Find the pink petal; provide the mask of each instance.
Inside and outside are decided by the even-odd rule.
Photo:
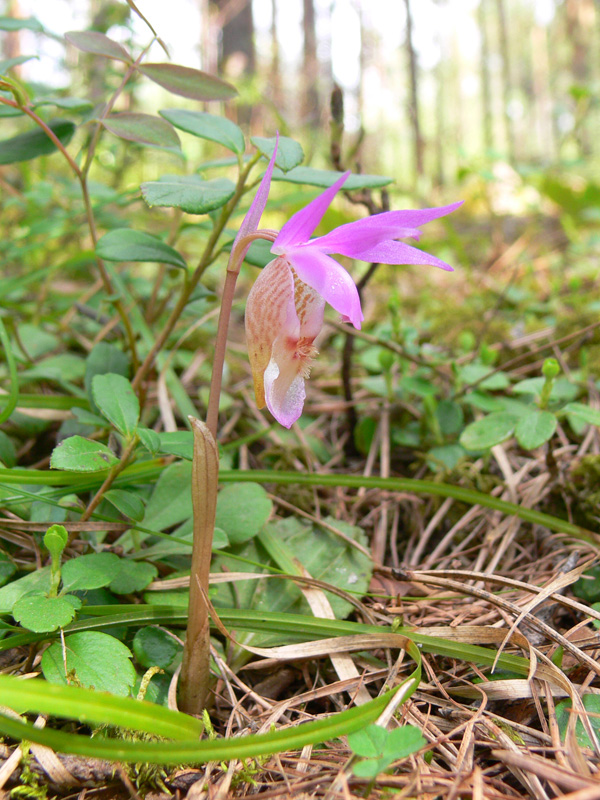
[[[335,195],[351,173],[346,172],[331,186],[302,209],[293,215],[284,225],[275,241],[271,252],[277,254],[283,254],[292,246],[307,242],[310,236],[320,222]]]
[[[271,360],[264,374],[265,396],[268,409],[278,422],[288,428],[299,418],[302,412],[306,395],[304,377],[295,370],[292,361],[280,359],[282,369],[275,356]]]
[[[259,222],[265,207],[268,197],[272,175],[278,148],[279,135],[277,132],[275,148],[265,173],[258,188],[257,192],[245,217],[239,229],[232,246],[232,251],[242,237],[257,230]],[[247,251],[245,247],[244,256]]]
[[[442,207],[418,210],[403,210],[387,212],[342,225],[325,235],[311,241],[310,245],[317,246],[323,253],[335,253],[365,260],[374,260],[361,256],[365,251],[384,241],[410,237],[418,240],[421,234],[417,227],[452,212],[461,205],[463,201]]]
[[[418,249],[404,243],[392,241],[388,241],[379,244],[363,252],[360,256],[361,259],[369,262],[393,265],[421,264],[434,266],[442,269],[446,271],[454,271],[450,265],[431,255]]]
[[[359,295],[355,284],[348,272],[337,262],[328,256],[309,246],[293,248],[287,255],[300,280],[312,287],[330,305],[344,317],[350,320],[356,329],[360,329],[363,318]]]
[[[247,299],[245,320],[247,345],[258,407],[263,408],[265,404],[264,374],[271,359],[274,342],[282,335],[296,341],[300,334],[300,325],[294,303],[294,280],[288,262],[285,258],[276,258],[262,270],[252,288]]]

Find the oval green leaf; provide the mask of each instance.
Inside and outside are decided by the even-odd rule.
[[[473,451],[486,450],[506,440],[513,434],[518,418],[514,415],[503,412],[494,412],[467,426],[460,437],[460,443],[466,450]]]
[[[139,113],[123,112],[111,115],[101,121],[103,126],[109,131],[120,138],[142,144],[163,147],[180,148],[180,139],[171,125],[160,117]]]
[[[36,594],[23,597],[15,603],[12,613],[15,620],[20,623],[23,627],[35,632],[51,632],[60,627],[66,626],[74,617],[76,610],[73,604],[67,599],[63,597],[48,597]]]
[[[168,176],[158,181],[143,183],[141,187],[143,198],[150,207],[158,206],[163,207],[177,207],[190,214],[204,214],[221,207],[232,197],[235,191],[235,186],[230,180],[222,178],[205,181],[197,176]]]
[[[50,468],[80,472],[92,472],[106,469],[117,464],[119,460],[108,447],[99,442],[92,441],[78,435],[67,438],[63,441],[51,452]]]
[[[232,85],[209,74],[199,70],[170,63],[146,63],[138,66],[138,70],[147,77],[173,94],[200,101],[225,100],[235,97],[238,93]]]
[[[112,636],[97,631],[86,631],[66,637],[64,650],[61,642],[55,642],[43,653],[41,666],[44,676],[50,683],[68,684],[67,674],[73,671],[80,685],[86,687],[93,687],[98,691],[104,691],[121,696],[127,696],[135,682],[136,674],[131,662],[132,654],[128,647]],[[64,659],[66,654],[66,675]]]
[[[139,522],[143,519],[145,511],[144,505],[139,496],[131,492],[120,489],[111,489],[104,494],[104,498],[109,502],[121,513],[128,518]]]
[[[113,553],[104,552],[102,553],[93,553],[68,560],[63,566],[61,574],[63,587],[69,591],[76,591],[98,589],[109,585],[120,569],[120,559]]]
[[[304,156],[303,150],[300,144],[294,140],[288,137],[280,136],[275,163],[285,174],[303,162]],[[251,142],[268,160],[272,157],[277,139],[275,137],[269,138],[255,136],[251,138]],[[336,173],[338,178],[340,177],[339,173]]]
[[[75,47],[80,50],[85,52],[104,57],[131,63],[133,59],[124,47],[100,32],[92,31],[70,31],[65,34],[66,40]]]
[[[533,408],[530,413],[520,418],[515,429],[516,438],[521,447],[527,450],[532,450],[539,447],[550,439],[556,430],[557,422],[555,415],[548,411]]]
[[[139,401],[129,381],[121,375],[113,373],[97,375],[92,379],[92,393],[94,402],[102,414],[126,437],[130,437],[136,429],[140,413]]]
[[[43,130],[37,128],[25,133],[0,141],[0,166],[29,160],[52,153],[57,149],[52,141]],[[75,124],[67,120],[53,120],[48,125],[64,146],[70,142],[75,130]]]
[[[261,485],[252,483],[240,484],[227,485],[218,495],[215,525],[224,530],[232,544],[240,544],[256,536],[267,521],[272,511],[272,502]]]
[[[569,416],[573,416],[589,424],[600,426],[600,410],[593,408],[582,403],[574,402],[570,402],[561,409],[561,413],[567,413]]]
[[[183,269],[187,268],[186,262],[178,252],[158,238],[147,233],[124,228],[111,231],[103,236],[96,245],[96,253],[100,258],[111,261],[148,262],[165,263]]]
[[[182,109],[167,109],[159,111],[160,115],[177,128],[198,137],[219,143],[233,152],[242,155],[246,147],[243,132],[235,123],[228,119],[204,112],[200,112]]]

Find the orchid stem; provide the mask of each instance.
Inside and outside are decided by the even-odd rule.
[[[212,435],[216,438],[218,421],[219,405],[222,383],[223,368],[226,350],[228,330],[237,279],[244,257],[251,242],[257,239],[265,239],[273,242],[278,234],[274,231],[264,230],[251,233],[241,239],[231,253],[222,296],[215,348],[206,423]]]

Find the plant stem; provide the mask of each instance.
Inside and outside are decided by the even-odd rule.
[[[80,522],[87,521],[91,516],[116,478],[126,467],[138,441],[137,436],[134,435],[127,445],[118,464],[115,465],[110,471],[83,514],[80,519]]]
[[[17,368],[9,337],[1,317],[0,318],[0,343],[4,349],[7,366],[10,379],[10,390],[8,394],[6,405],[0,413],[0,423],[2,423],[10,417],[17,404],[19,396],[19,389]]]
[[[241,239],[231,253],[226,275],[226,279],[222,296],[211,379],[211,383],[207,413],[207,425],[212,434],[216,439],[220,395],[222,382],[223,367],[226,349],[227,335],[236,284],[244,254],[249,244],[253,241],[260,238],[272,241],[276,238],[277,232],[264,230],[251,233]]]
[[[182,669],[179,681],[179,704],[184,713],[200,715],[205,707],[209,691],[210,673],[210,621],[203,593],[209,594],[209,578],[217,499],[219,460],[216,442],[207,426],[193,417],[189,417],[194,439],[192,478],[193,526],[193,539],[189,607],[186,640],[183,653]]]
[[[199,263],[193,274],[186,279],[180,296],[175,306],[163,328],[133,379],[132,386],[136,392],[150,370],[157,354],[161,350],[178,321],[201,277],[204,272],[214,259],[214,249],[221,234],[231,214],[245,191],[245,182],[251,168],[261,156],[257,154],[240,173],[234,195],[223,207],[220,215],[214,226]]]

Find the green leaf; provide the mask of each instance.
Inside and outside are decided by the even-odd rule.
[[[132,644],[132,648],[137,661],[144,668],[155,666],[165,669],[171,665],[181,648],[169,633],[156,627],[149,626],[142,628],[136,632]]]
[[[274,169],[273,176],[273,181],[282,181],[295,184],[305,184],[325,188],[331,186],[341,177],[341,173],[334,171],[329,171],[299,166],[285,173],[278,169]],[[353,174],[349,176],[342,188],[343,191],[356,190],[367,188],[378,188],[392,183],[394,179],[389,177]]]
[[[238,93],[232,85],[209,74],[199,70],[170,63],[144,63],[138,66],[138,70],[147,77],[173,94],[200,101],[225,100],[235,97]]]
[[[45,31],[42,25],[35,17],[21,18],[6,16],[0,16],[0,30],[12,32],[26,29],[38,33]]]
[[[405,758],[418,750],[425,745],[426,741],[418,728],[408,725],[396,728],[389,732],[377,725],[371,725],[364,729],[348,736],[348,744],[357,755],[366,756],[369,760],[360,762],[353,767],[354,774],[360,777],[373,778],[386,769],[395,761]]]
[[[35,594],[25,596],[19,599],[15,604],[12,611],[13,616],[23,627],[35,632],[51,632],[60,627],[66,626],[74,617],[76,610],[71,600],[75,600],[81,606],[81,601],[77,598],[68,599],[64,597],[47,597],[43,595]]]
[[[299,143],[288,137],[280,136],[275,164],[283,173],[287,173],[294,168],[301,164],[304,159],[303,149]],[[252,143],[269,161],[271,158],[275,149],[276,137],[268,138],[255,136],[250,138]],[[338,179],[341,175],[337,173]]]
[[[145,512],[145,507],[140,497],[132,492],[120,489],[111,489],[104,493],[104,498],[109,502],[120,512],[128,518],[138,522],[143,519]]]
[[[153,430],[139,425],[137,429],[137,434],[143,447],[153,455],[159,452],[160,448],[160,443],[159,434]]]
[[[71,591],[90,590],[108,586],[119,572],[121,564],[120,559],[113,553],[105,552],[101,553],[93,553],[77,557],[66,561],[62,568],[62,581],[64,589]]]
[[[595,603],[600,600],[600,566],[594,566],[587,570],[573,585],[573,591],[575,595],[589,603]]]
[[[121,375],[110,373],[96,375],[92,381],[92,393],[94,402],[100,411],[122,434],[128,438],[135,432],[139,420],[140,410],[139,401],[129,381]]]
[[[160,239],[150,234],[124,228],[111,231],[103,236],[96,245],[96,254],[101,258],[111,261],[152,262],[169,264],[186,270],[187,266],[183,258],[176,250],[165,243]]]
[[[386,729],[376,724],[372,724],[367,727],[348,736],[348,744],[353,753],[364,758],[373,758],[382,756],[388,734]]]
[[[101,120],[103,126],[109,131],[120,138],[138,143],[162,147],[180,148],[180,140],[172,126],[161,118],[141,113],[121,112],[110,116]]]
[[[0,551],[0,586],[3,586],[14,575],[16,571],[16,567],[6,554]]]
[[[45,132],[38,127],[25,133],[0,141],[0,165],[4,165],[31,160],[40,156],[51,154],[56,150],[55,145]],[[53,120],[47,124],[63,145],[68,145],[75,131],[76,126],[73,122],[66,120]]]
[[[537,448],[550,439],[556,430],[557,422],[555,415],[548,411],[534,408],[529,414],[520,418],[519,419],[515,429],[516,438],[521,447],[527,450],[532,450]]]
[[[110,590],[116,594],[130,594],[144,590],[157,576],[158,570],[154,565],[147,562],[136,562],[125,559],[121,559],[118,571],[109,585]]]
[[[443,445],[434,447],[429,450],[427,462],[430,469],[437,471],[444,468],[452,471],[466,454],[465,450],[458,442],[453,444]]]
[[[242,155],[245,149],[245,140],[242,130],[232,121],[226,118],[203,112],[180,109],[164,109],[159,112],[167,121],[177,128],[198,137],[219,143],[233,152]]]
[[[17,462],[17,452],[12,440],[5,432],[0,430],[0,462],[6,467],[10,468],[15,466]]]
[[[193,717],[148,703],[127,698],[121,698],[70,685],[63,686],[49,683],[41,679],[23,680],[12,676],[0,675],[0,694],[10,707],[21,713],[40,713],[39,709],[44,708],[43,713],[75,719],[85,724],[114,725],[144,733],[148,733],[177,740],[199,738],[203,727],[201,721]]]
[[[133,59],[124,47],[100,32],[92,31],[70,31],[65,34],[66,40],[81,51],[108,58],[123,61],[127,63],[132,63]]]
[[[474,363],[465,365],[460,369],[459,374],[461,381],[467,384],[472,384],[477,383],[479,389],[498,390],[506,388],[511,384],[508,375],[502,371],[491,374],[493,371],[491,367],[481,364]]]
[[[160,452],[163,453],[177,456],[185,459],[191,461],[193,457],[193,433],[190,431],[177,431],[173,432],[166,432],[158,434],[160,441]]]
[[[99,442],[92,441],[77,435],[63,440],[51,453],[50,468],[80,472],[93,472],[106,469],[120,463],[118,459],[109,448]]]
[[[16,602],[22,597],[28,594],[42,594],[49,591],[51,582],[51,574],[50,567],[47,566],[26,575],[0,588],[0,614],[11,613]]]
[[[33,55],[29,56],[23,55],[11,58],[0,60],[0,75],[6,74],[9,70],[15,67],[34,59],[39,60],[39,56]]]
[[[600,736],[600,696],[593,694],[584,694],[582,699],[584,707],[589,713],[588,720],[597,737]],[[561,737],[564,740],[567,728],[572,711],[572,701],[569,699],[562,701],[556,705],[556,717]],[[575,732],[577,741],[579,745],[593,750],[594,746],[584,727],[579,714],[577,714],[577,720],[575,726]]]
[[[518,419],[515,415],[504,412],[493,412],[485,417],[472,423],[466,427],[460,437],[460,443],[466,450],[473,451],[486,450],[508,439],[514,432]]]
[[[439,423],[441,432],[445,435],[452,435],[456,434],[461,430],[464,423],[464,415],[462,407],[457,403],[447,400],[441,400],[436,407],[435,414]]]
[[[232,544],[240,544],[256,536],[268,519],[272,511],[272,501],[268,498],[264,489],[258,484],[246,483],[248,484],[231,484],[223,488],[218,495],[215,525],[224,530]]]
[[[36,98],[31,102],[32,107],[36,108],[49,105],[76,112],[86,112],[91,110],[95,106],[92,102],[86,99],[71,97],[64,97],[50,96]]]
[[[149,207],[177,207],[190,214],[204,214],[221,207],[231,199],[235,191],[235,186],[229,179],[219,178],[206,181],[198,176],[166,176],[157,181],[142,183],[141,188],[143,197]]]
[[[600,410],[581,403],[574,402],[570,402],[561,409],[561,413],[565,413],[569,415],[577,418],[589,424],[600,426]]]
[[[97,410],[92,398],[92,381],[95,376],[100,374],[113,373],[128,377],[129,373],[129,359],[127,355],[114,345],[106,342],[100,342],[93,347],[86,360],[84,385],[91,404],[94,410]]]
[[[68,684],[64,661],[65,656],[67,674],[73,671],[79,683],[85,687],[93,687],[98,691],[104,691],[121,696],[127,696],[135,682],[136,674],[131,662],[132,654],[128,647],[112,636],[97,631],[86,631],[66,636],[64,654],[61,642],[55,642],[43,653],[41,665],[44,676],[50,683]]]

